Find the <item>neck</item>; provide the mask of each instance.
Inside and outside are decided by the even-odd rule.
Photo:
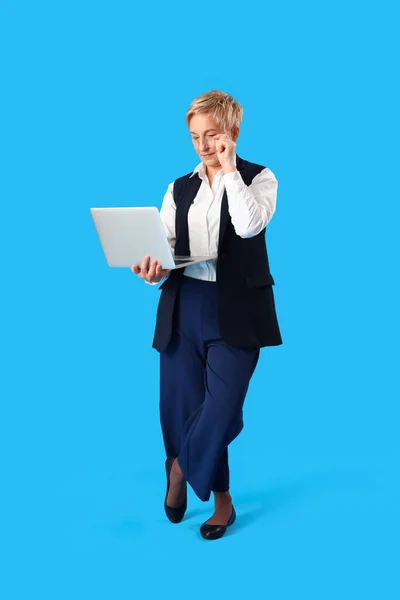
[[[216,166],[218,167],[206,167],[206,174],[209,180],[214,178],[214,177],[218,172],[222,170],[222,167],[220,166]]]

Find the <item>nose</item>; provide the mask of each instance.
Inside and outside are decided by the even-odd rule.
[[[205,138],[200,138],[200,150],[202,153],[207,150],[210,148],[208,140]]]

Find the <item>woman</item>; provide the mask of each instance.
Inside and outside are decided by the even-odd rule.
[[[180,269],[164,270],[160,264],[145,257],[140,267],[133,266],[131,270],[150,284],[162,282],[153,346],[160,354],[160,418],[166,454],[167,490],[164,505],[167,516],[174,524],[182,521],[187,505],[187,481],[201,500],[207,501],[213,491],[215,506],[214,514],[199,528],[203,537],[210,540],[220,538],[237,517],[229,490],[228,446],[243,428],[242,410],[249,383],[258,361],[261,347],[281,344],[282,340],[276,315],[272,286],[274,281],[270,272],[265,237],[265,229],[275,210],[278,181],[269,169],[239,158],[235,151],[243,110],[233,97],[215,89],[196,98],[189,108],[186,118],[193,144],[201,162],[193,171],[169,185],[160,212],[169,241],[176,255],[215,256],[214,260],[201,262]]]

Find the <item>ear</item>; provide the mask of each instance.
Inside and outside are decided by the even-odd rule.
[[[237,139],[239,134],[239,127],[235,126],[232,129],[231,134],[231,138],[235,143]]]

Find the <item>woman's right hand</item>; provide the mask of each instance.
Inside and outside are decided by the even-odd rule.
[[[146,280],[149,283],[158,283],[166,274],[170,272],[170,269],[162,269],[160,265],[157,260],[153,260],[150,264],[150,256],[145,256],[140,267],[134,264],[131,268],[132,271],[141,278]]]

